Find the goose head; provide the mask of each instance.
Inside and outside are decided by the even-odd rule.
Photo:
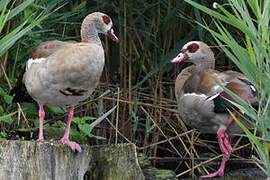
[[[215,60],[213,51],[212,51],[208,45],[200,41],[192,41],[190,42],[189,42],[182,47],[181,52],[170,62],[172,63],[176,63],[187,62],[191,62],[195,64],[195,65],[199,67],[200,66],[206,68],[214,68],[214,62]]]
[[[107,35],[107,36],[113,40],[113,41],[118,42],[119,40],[115,34],[114,35],[113,24],[111,18],[107,15],[103,13],[99,12],[94,12],[85,17],[82,24],[81,31],[82,41],[86,41],[95,40],[98,38],[99,41],[98,35],[99,33]]]

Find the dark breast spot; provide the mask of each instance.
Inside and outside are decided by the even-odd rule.
[[[63,90],[59,90],[60,93],[66,96],[83,96],[86,91],[87,93],[87,90],[81,89],[77,89],[67,88]]]

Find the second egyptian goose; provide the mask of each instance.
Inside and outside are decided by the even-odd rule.
[[[38,141],[44,141],[43,132],[43,122],[45,115],[43,105],[58,106],[69,106],[68,119],[65,132],[61,142],[70,146],[72,150],[81,152],[81,147],[76,143],[69,140],[69,133],[75,105],[89,97],[97,86],[102,73],[105,60],[103,47],[99,37],[99,33],[105,34],[113,40],[117,42],[118,40],[113,31],[111,18],[106,14],[99,12],[94,12],[85,17],[81,26],[81,42],[79,43],[72,42],[52,41],[44,42],[35,49],[27,61],[25,73],[21,76],[22,82],[18,81],[17,85],[11,92],[11,94],[15,94],[14,99],[16,101],[20,101],[20,96],[23,96],[21,90],[27,91],[30,95],[39,105],[39,136]]]
[[[221,72],[214,70],[215,62],[214,54],[207,44],[199,41],[192,41],[184,45],[180,53],[170,62],[173,63],[178,63],[186,61],[194,64],[184,69],[178,76],[175,83],[175,93],[178,105],[178,111],[184,122],[188,125],[197,129],[202,132],[211,133],[217,133],[220,148],[223,154],[222,162],[217,172],[201,177],[206,178],[224,175],[225,163],[229,159],[232,149],[228,134],[237,133],[241,132],[241,128],[237,126],[227,109],[235,110],[235,108],[230,101],[236,102],[233,98],[224,91],[225,90],[212,79],[214,79],[248,103],[254,106],[258,106],[258,97],[256,89],[244,75],[238,72],[230,71]],[[235,111],[234,115],[238,115]]]

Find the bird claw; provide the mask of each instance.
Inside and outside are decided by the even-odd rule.
[[[41,142],[45,141],[44,140],[44,138],[42,137],[38,137],[40,138],[36,141]]]
[[[208,175],[202,176],[199,178],[211,178],[219,176],[223,176],[224,174],[224,170],[220,169],[219,170],[213,173],[208,174]]]
[[[72,150],[73,151],[77,150],[78,152],[82,152],[82,150],[80,146],[78,146],[80,145],[75,142],[69,140],[65,138],[62,138],[60,141],[64,144],[65,144],[69,145]]]

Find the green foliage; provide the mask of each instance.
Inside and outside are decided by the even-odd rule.
[[[79,117],[73,118],[72,122],[73,122],[78,125],[79,131],[78,131],[73,128],[71,132],[71,137],[75,138],[76,139],[77,137],[77,140],[81,140],[85,139],[85,135],[86,136],[90,138],[102,139],[106,139],[106,138],[99,136],[95,135],[91,133],[94,128],[95,127],[99,124],[105,119],[115,110],[117,106],[114,106],[113,108],[108,111],[96,120],[92,117],[87,117],[77,118]],[[89,124],[86,122],[90,120],[95,120],[90,124]]]
[[[235,104],[240,110],[252,118],[256,121],[254,135],[245,127],[231,114],[235,120],[243,129],[250,139],[256,146],[259,158],[253,157],[258,163],[260,168],[270,177],[270,165],[269,154],[270,150],[269,146],[270,138],[269,130],[270,126],[270,84],[269,86],[270,78],[270,68],[269,64],[270,60],[270,38],[269,34],[270,16],[270,1],[249,0],[247,1],[236,1],[228,0],[229,6],[223,6],[216,3],[218,10],[214,11],[191,0],[184,0],[199,9],[215,18],[215,25],[218,30],[216,31],[207,26],[201,25],[211,33],[220,46],[224,43],[228,45],[228,47],[221,46],[226,54],[252,82],[258,90],[259,96],[259,107],[258,111],[252,108],[251,105],[246,103],[231,92],[227,92],[240,104]],[[240,42],[234,38],[223,23],[229,24],[243,33],[243,37],[242,42]],[[255,135],[256,131],[260,131],[260,136]]]
[[[11,124],[12,122],[13,121],[11,117],[18,112],[14,112],[6,115],[4,115],[0,117],[0,122],[5,122],[3,123]]]
[[[131,113],[134,122],[133,125],[133,139],[135,139],[135,134],[137,130],[139,122],[139,119],[137,115],[138,111],[138,100],[139,99],[135,98],[134,103],[132,114]]]
[[[10,105],[12,102],[12,96],[8,95],[1,87],[0,89],[0,94],[2,103]]]
[[[75,117],[72,119],[72,123],[73,121],[74,123],[80,125],[78,124],[83,124],[88,123],[85,121],[92,121],[96,119],[95,117],[85,116],[81,118],[79,117]]]
[[[146,131],[146,136],[150,136],[149,135],[151,132],[156,126],[156,124],[154,124],[150,126],[150,116],[148,113],[146,116],[146,120],[145,125],[146,123],[145,127]]]
[[[7,133],[3,132],[0,132],[0,138],[6,138],[7,137]]]
[[[25,26],[28,22],[28,20],[26,20],[20,24],[17,28],[15,28],[8,34],[2,38],[0,40],[0,56],[2,56],[14,43],[24,35],[29,32],[32,28],[39,24],[43,19],[47,17],[48,16],[38,17],[42,15],[39,15],[36,19],[32,21],[29,25],[25,27]],[[8,10],[7,7],[9,0],[5,0],[7,1],[2,1],[0,7],[1,7],[0,12],[1,12],[0,21],[0,34],[8,21],[13,18],[20,13],[28,6],[32,3],[33,3],[34,0],[28,0],[24,2],[15,8],[11,10]]]
[[[39,110],[36,104],[32,103],[21,103],[21,107],[23,111],[27,114],[28,117],[31,118],[38,117],[38,110]]]
[[[59,107],[48,106],[48,112],[54,114],[60,115],[65,113],[66,112],[63,108]]]

